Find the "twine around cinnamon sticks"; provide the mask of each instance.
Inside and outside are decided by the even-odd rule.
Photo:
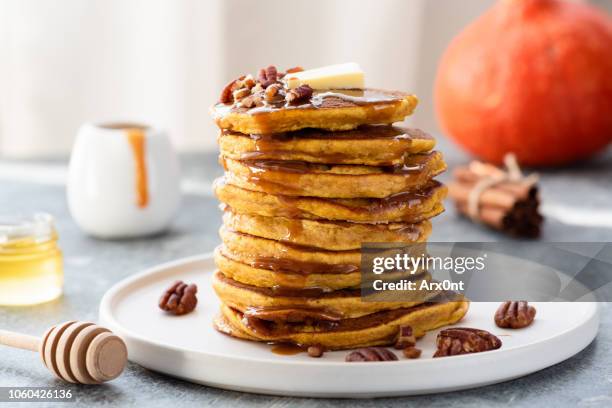
[[[465,166],[458,166],[453,172],[453,181],[448,185],[450,197],[454,200],[458,211],[470,218],[498,230],[514,236],[534,238],[539,236],[543,217],[538,213],[539,199],[537,183],[538,179],[537,175],[523,176],[514,155],[508,153],[504,160],[507,169],[503,170],[490,164],[474,161]]]

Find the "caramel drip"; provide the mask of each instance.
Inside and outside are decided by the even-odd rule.
[[[386,141],[399,141],[406,147],[410,145],[414,138],[431,139],[429,135],[419,130],[387,125],[365,125],[353,130],[334,132],[312,129],[302,129],[295,132],[284,133],[258,134],[245,135],[226,130],[222,131],[221,137],[229,135],[251,138],[255,144],[255,150],[242,153],[240,160],[252,160],[265,159],[269,156],[291,155],[293,153],[301,153],[296,149],[287,150],[285,143],[301,139],[318,140],[342,140],[347,142],[363,140],[371,140],[376,139]],[[341,153],[331,153],[321,152],[317,155],[330,163],[341,163],[352,156]],[[403,157],[405,149],[401,149],[395,154],[388,152],[395,160]]]
[[[275,344],[271,349],[271,352],[275,354],[284,356],[295,355],[306,351],[306,348],[300,346],[295,344],[287,343]]]
[[[304,139],[327,140],[370,140],[374,139],[387,140],[403,140],[409,143],[414,139],[433,139],[433,137],[420,129],[403,127],[394,125],[363,125],[355,129],[344,131],[330,131],[308,128],[290,132],[245,135],[228,130],[222,130],[222,135],[231,135],[248,137],[257,142],[261,142],[275,144],[281,142],[287,142],[293,140]],[[263,144],[262,147],[267,147]]]
[[[279,258],[256,256],[252,262],[252,265],[257,268],[283,272],[288,272],[296,274],[306,275],[320,273],[318,274],[323,274],[327,273],[332,274],[347,274],[357,272],[359,271],[359,265],[339,264],[329,264],[301,261],[285,258]]]
[[[242,313],[246,316],[252,318],[257,318],[262,320],[280,322],[301,322],[314,319],[315,320],[338,321],[342,319],[343,315],[333,311],[322,308],[316,308],[299,306],[297,307],[249,307]]]
[[[289,183],[285,186],[284,181],[271,181],[264,179],[266,173],[275,172],[281,174],[286,172],[288,178],[292,174],[316,174],[328,172],[336,166],[340,168],[350,167],[350,165],[338,164],[340,165],[317,164],[300,161],[265,159],[256,159],[252,160],[241,160],[240,163],[248,168],[249,174],[247,178],[251,182],[261,185],[262,183],[273,184],[287,188],[292,188]],[[440,154],[435,152],[414,155],[403,164],[394,166],[361,166],[378,170],[374,173],[349,174],[356,176],[362,176],[376,174],[393,174],[411,176],[418,176],[425,173],[429,176],[435,175],[435,169],[433,164],[439,155]],[[331,172],[330,175],[340,175],[343,173]]]
[[[149,199],[147,176],[146,161],[145,162],[146,143],[144,129],[135,127],[130,128],[125,128],[126,134],[134,156],[135,170],[136,186],[137,200],[136,202],[139,208],[144,208],[148,205]]]
[[[227,277],[221,273],[216,273],[216,279],[228,285],[244,290],[261,294],[268,297],[290,297],[295,299],[304,300],[315,298],[340,298],[353,297],[358,298],[360,295],[360,289],[348,289],[330,290],[326,288],[319,288],[315,287],[302,289],[275,286],[271,288],[267,287],[261,287],[245,284]]]
[[[377,312],[356,318],[349,318],[338,321],[320,320],[316,320],[309,322],[299,322],[293,323],[285,322],[281,323],[263,320],[256,317],[249,316],[245,316],[242,312],[236,311],[241,317],[242,321],[247,327],[255,332],[265,336],[276,337],[281,337],[293,333],[298,333],[304,330],[305,326],[309,331],[320,332],[338,332],[350,330],[359,330],[380,325],[394,320],[404,315],[428,308],[437,303],[444,303],[436,299],[410,308],[401,308]]]

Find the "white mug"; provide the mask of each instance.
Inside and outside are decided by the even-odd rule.
[[[143,125],[126,123],[108,124],[95,124],[87,123],[80,127],[71,155],[67,189],[68,205],[73,218],[86,233],[101,238],[125,238],[149,235],[160,232],[168,227],[180,203],[180,179],[178,159],[165,132]]]

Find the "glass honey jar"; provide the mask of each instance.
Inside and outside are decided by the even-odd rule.
[[[57,298],[62,294],[63,282],[63,266],[62,255],[57,242],[58,238],[54,225],[53,217],[49,214],[37,213],[30,217],[0,217],[0,305],[4,306],[31,305],[46,302]]]

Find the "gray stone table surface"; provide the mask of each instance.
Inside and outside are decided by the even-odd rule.
[[[0,307],[0,328],[39,335],[50,325],[70,319],[96,320],[99,301],[107,289],[123,278],[159,263],[198,253],[210,252],[218,243],[217,228],[221,224],[217,201],[207,191],[207,185],[221,173],[214,153],[182,156],[183,175],[191,185],[205,186],[185,195],[180,212],[168,233],[151,238],[119,241],[101,241],[86,236],[76,226],[68,213],[64,186],[25,180],[21,177],[2,176],[2,165],[41,165],[64,169],[67,161],[60,159],[30,161],[0,160],[0,214],[29,213],[41,210],[55,215],[65,258],[65,294],[59,300],[33,307],[12,308]],[[598,338],[579,354],[560,364],[516,380],[472,390],[425,396],[368,400],[324,400],[266,396],[227,391],[193,384],[166,377],[131,364],[121,377],[109,384],[93,387],[73,386],[79,405],[96,406],[147,406],[151,407],[226,406],[266,407],[271,406],[325,407],[338,406],[362,407],[439,406],[584,406],[612,406],[612,311],[609,304],[602,304],[602,321]],[[592,160],[569,168],[542,171],[542,194],[545,203],[560,203],[587,211],[612,210],[612,149]],[[19,350],[0,348],[0,386],[65,386],[53,379],[34,354]],[[450,204],[447,212],[435,220],[432,241],[494,241],[509,239],[458,217]],[[542,240],[576,242],[590,241],[612,242],[612,229],[607,227],[567,225],[555,219],[548,219]],[[440,144],[450,168],[469,159],[443,139]]]

